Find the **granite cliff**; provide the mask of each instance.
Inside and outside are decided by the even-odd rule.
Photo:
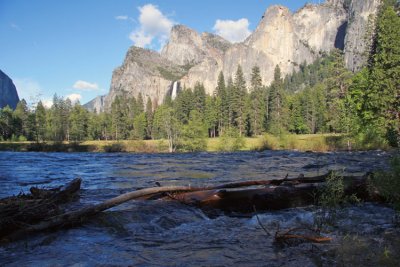
[[[283,75],[290,73],[296,70],[301,63],[311,63],[324,52],[328,52],[336,48],[344,51],[346,66],[353,71],[358,71],[366,62],[365,52],[373,31],[373,19],[377,12],[380,0],[328,0],[320,5],[308,4],[294,13],[285,7],[276,5],[268,8],[265,12],[253,33],[244,42],[232,44],[220,37],[210,33],[199,33],[183,25],[177,25],[172,28],[169,40],[160,53],[132,46],[127,53],[124,63],[114,70],[109,93],[104,100],[105,109],[109,108],[116,95],[136,96],[140,93],[156,102],[161,103],[164,97],[170,92],[174,81],[178,81],[181,87],[193,87],[196,82],[202,82],[206,89],[207,93],[212,94],[216,86],[218,74],[221,70],[226,77],[233,77],[238,65],[241,65],[246,78],[249,82],[252,67],[256,65],[260,67],[263,83],[268,85],[272,80],[275,66],[279,65]]]
[[[12,80],[5,73],[0,70],[0,108],[2,108],[8,105],[9,106],[13,109],[15,109],[19,101],[19,97],[15,86]]]

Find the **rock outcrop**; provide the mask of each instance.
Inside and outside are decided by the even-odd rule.
[[[19,97],[15,86],[13,82],[10,77],[8,77],[5,73],[0,70],[0,108],[2,108],[8,105],[9,106],[13,109],[15,109],[19,101]]]
[[[353,71],[357,71],[360,70],[366,61],[372,40],[372,33],[375,27],[374,22],[380,4],[380,0],[356,1],[353,0],[350,5],[349,9],[348,26],[347,33],[345,39],[345,61],[347,68]]]
[[[87,103],[83,105],[88,111],[96,113],[100,113],[104,111],[104,100],[106,96],[97,96],[97,97],[93,99]]]
[[[110,91],[108,95],[104,98],[104,106],[105,110],[109,109],[113,101],[117,95],[128,97],[137,96],[140,92],[145,100],[149,97],[154,101],[160,103],[163,99],[170,88],[172,81],[176,81],[182,78],[187,72],[185,69],[160,56],[157,52],[132,46],[128,51],[123,65],[115,69],[112,76]]]
[[[272,81],[275,66],[279,65],[283,75],[289,74],[296,70],[300,64],[312,62],[323,53],[335,48],[343,50],[345,54],[345,61],[348,68],[354,71],[358,70],[365,62],[364,52],[368,47],[368,35],[372,34],[369,23],[376,14],[379,6],[379,0],[328,0],[321,5],[308,4],[293,14],[288,8],[276,5],[268,8],[265,12],[255,30],[244,42],[233,44],[216,35],[208,33],[200,34],[184,25],[177,25],[172,28],[169,42],[164,46],[160,54],[156,52],[134,47],[130,48],[122,66],[114,70],[110,91],[104,100],[105,107],[109,108],[116,95],[136,96],[140,91],[144,97],[149,97],[160,103],[171,88],[174,81],[180,81],[180,87],[192,88],[198,82],[204,83],[207,93],[212,94],[217,84],[218,75],[221,70],[226,78],[233,77],[239,64],[241,65],[246,79],[250,81],[251,69],[257,64],[260,68],[263,83],[268,85]]]

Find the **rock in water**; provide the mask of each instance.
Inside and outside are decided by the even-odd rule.
[[[19,97],[17,92],[16,87],[10,77],[8,77],[5,73],[0,70],[0,108],[2,108],[8,105],[9,106],[13,109],[15,109],[19,101]]]

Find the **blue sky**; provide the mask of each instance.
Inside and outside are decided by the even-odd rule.
[[[214,1],[206,0],[199,1],[177,0],[138,1],[130,0],[66,0],[62,1],[44,0],[0,0],[0,68],[14,80],[20,97],[31,103],[41,99],[47,102],[51,100],[54,94],[65,97],[69,96],[73,100],[78,98],[82,104],[99,95],[108,93],[113,69],[122,63],[126,52],[131,45],[138,45],[157,50],[167,40],[170,27],[175,24],[184,24],[200,32],[204,31],[218,33],[233,41],[239,41],[254,30],[267,7],[274,4],[284,5],[295,11],[306,3],[316,3],[324,1],[312,0],[229,0]]]

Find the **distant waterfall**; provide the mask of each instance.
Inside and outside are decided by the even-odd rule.
[[[173,100],[175,99],[177,95],[178,85],[178,81],[174,81],[171,95],[171,99]]]

